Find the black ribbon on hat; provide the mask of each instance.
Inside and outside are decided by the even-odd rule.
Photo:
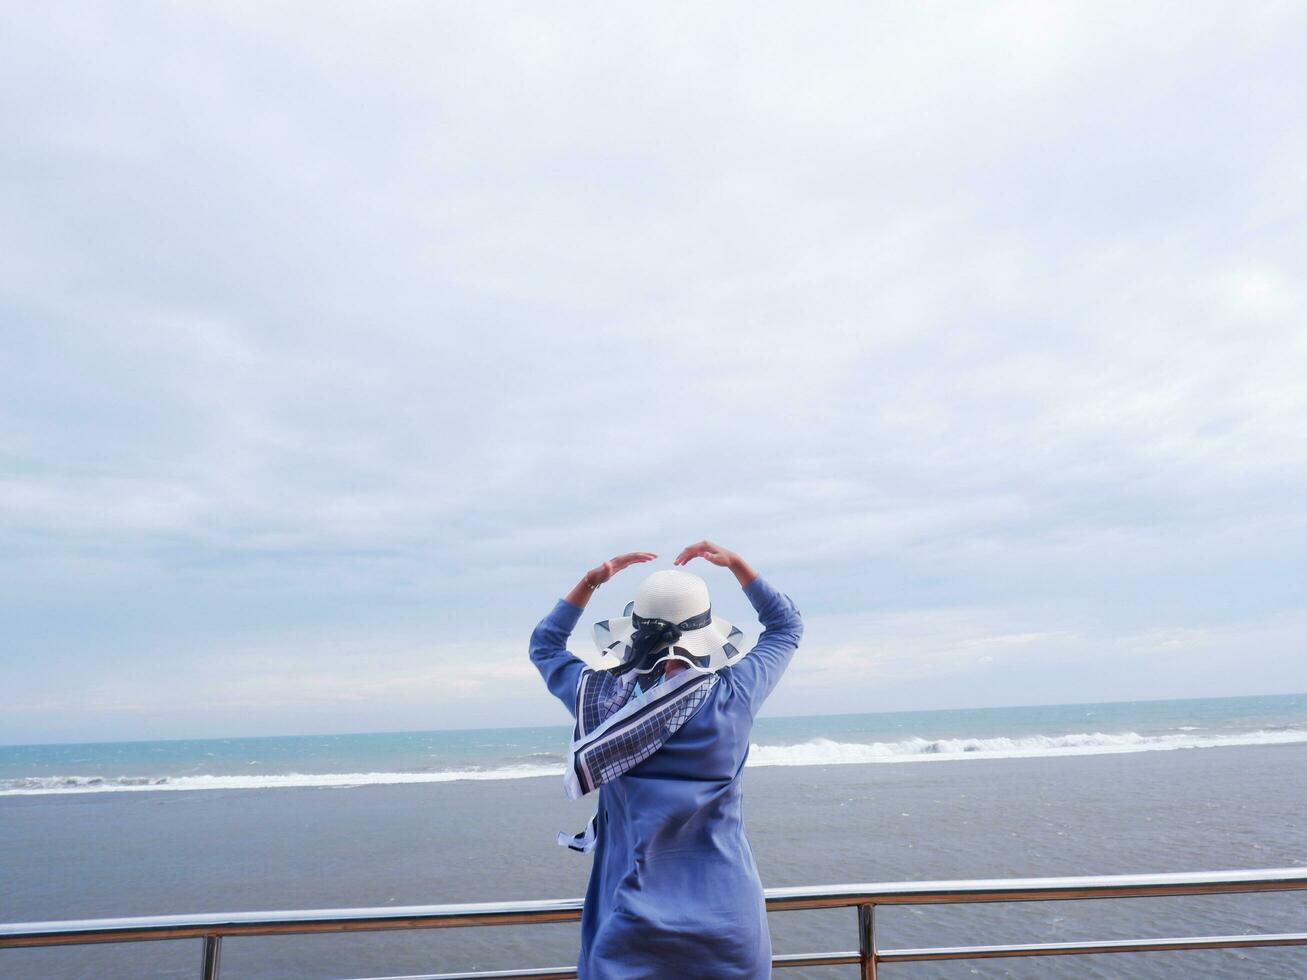
[[[663,649],[676,643],[684,632],[700,629],[711,625],[711,606],[708,610],[675,624],[663,619],[643,617],[633,613],[631,618],[634,629],[629,641],[631,649],[626,662],[620,669],[624,672],[628,670],[647,670],[653,667]],[[689,657],[701,666],[706,666],[707,658]]]

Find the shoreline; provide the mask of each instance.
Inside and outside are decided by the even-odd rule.
[[[1021,745],[1014,739],[910,740],[896,745],[917,744],[918,752],[896,754],[885,749],[886,743],[844,743],[822,738],[790,746],[752,746],[746,767],[751,770],[773,768],[820,769],[836,767],[993,762],[1066,759],[1214,749],[1265,748],[1307,744],[1307,730],[1290,729],[1281,732],[1262,731],[1220,736],[1190,735],[1139,736],[1134,733],[1054,736],[1038,736]],[[0,780],[0,798],[141,793],[214,792],[223,790],[316,789],[357,789],[373,786],[515,781],[562,777],[564,767],[536,765],[479,770],[398,771],[246,774],[194,774],[163,776],[37,776]]]

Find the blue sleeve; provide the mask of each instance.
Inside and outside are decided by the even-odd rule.
[[[549,690],[562,701],[569,713],[574,716],[577,685],[584,662],[566,650],[566,643],[582,612],[582,608],[560,598],[551,612],[542,619],[532,633],[530,643],[530,658],[540,672]]]
[[[754,608],[764,629],[757,642],[747,655],[726,670],[732,675],[736,688],[747,700],[751,714],[755,714],[776,685],[789,663],[803,633],[803,624],[798,610],[788,596],[775,590],[759,576],[743,589]]]

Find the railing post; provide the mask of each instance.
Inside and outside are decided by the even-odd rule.
[[[860,956],[861,980],[877,980],[877,950],[874,925],[875,915],[875,907],[871,904],[858,905],[859,950]]]
[[[217,980],[219,973],[221,946],[221,935],[205,935],[204,940],[202,963],[202,980]]]

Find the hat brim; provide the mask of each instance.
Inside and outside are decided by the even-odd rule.
[[[693,669],[706,673],[715,672],[740,660],[746,653],[742,631],[720,617],[714,616],[708,626],[684,632],[674,645],[662,648],[657,663],[672,659],[683,662]],[[594,638],[601,655],[600,662],[595,665],[596,669],[613,669],[626,663],[631,651],[631,637],[635,630],[630,613],[632,604],[628,604],[627,615],[597,622],[594,627]]]

